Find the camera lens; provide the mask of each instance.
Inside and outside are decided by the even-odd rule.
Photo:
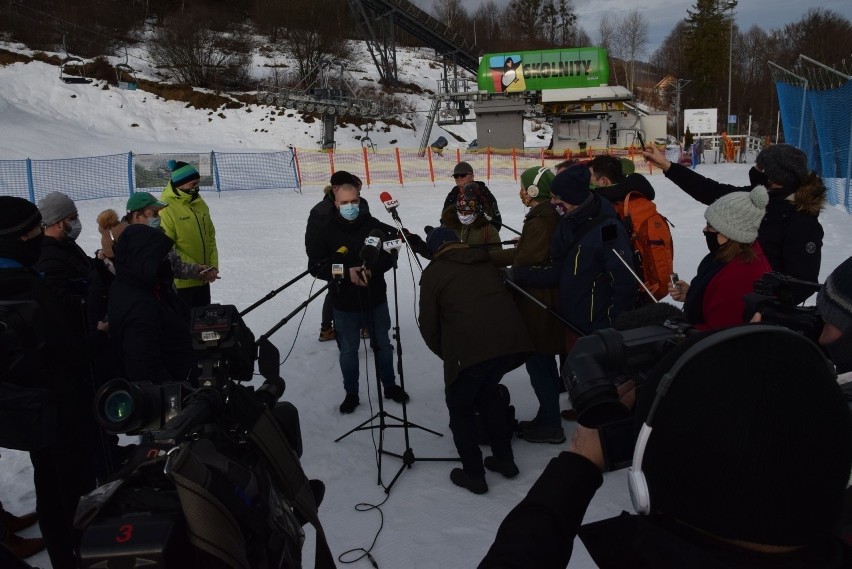
[[[113,423],[120,423],[126,420],[132,414],[134,407],[134,403],[132,395],[126,390],[119,390],[111,393],[107,396],[103,403],[102,409],[104,418]]]

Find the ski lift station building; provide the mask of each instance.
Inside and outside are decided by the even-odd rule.
[[[567,150],[575,152],[590,148],[623,148],[638,144],[637,133],[641,132],[646,139],[666,138],[666,113],[647,113],[635,106],[633,94],[626,87],[609,85],[609,64],[606,50],[595,47],[585,47],[485,54],[480,60],[477,77],[477,90],[482,95],[475,104],[479,147],[508,148],[523,147],[523,119],[537,117],[551,121],[553,128],[552,152],[557,153]]]

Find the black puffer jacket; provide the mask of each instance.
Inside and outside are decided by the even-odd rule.
[[[368,287],[357,286],[350,281],[349,268],[362,266],[363,262],[359,255],[364,245],[365,240],[373,229],[379,229],[387,240],[396,238],[397,230],[379,221],[368,213],[362,210],[354,221],[346,221],[335,210],[326,216],[309,242],[306,232],[306,247],[311,274],[326,281],[332,281],[331,264],[339,262],[344,265],[344,277],[337,282],[331,282],[330,291],[334,308],[344,311],[357,311],[374,307],[387,301],[387,287],[384,274],[393,267],[393,259],[389,253],[382,251],[375,262],[368,265],[371,275]],[[344,246],[349,250],[344,257],[335,253],[339,248]]]
[[[73,329],[82,334],[90,330],[83,304],[88,294],[89,279],[93,261],[74,241],[69,239],[61,240],[45,236],[43,242],[40,257],[33,267],[35,271],[43,274],[45,283],[56,295],[62,301],[64,317],[72,321]]]
[[[812,282],[818,282],[824,232],[818,217],[825,203],[825,187],[815,183],[796,187],[770,189],[766,213],[758,230],[758,240],[773,270],[784,273],[801,280]],[[702,203],[709,205],[723,195],[738,191],[750,191],[754,186],[739,187],[721,183],[705,177],[682,165],[673,163],[665,175],[688,194]],[[810,296],[813,291],[799,288],[794,290],[795,302],[801,302]]]
[[[174,243],[163,232],[145,225],[130,225],[115,246],[116,278],[110,290],[108,313],[111,333],[118,359],[123,366],[125,377],[131,381],[148,381],[159,383],[187,380],[195,371],[197,361],[189,330],[189,309],[177,295],[172,283],[173,279],[167,254]]]

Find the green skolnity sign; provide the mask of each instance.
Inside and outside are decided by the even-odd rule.
[[[478,89],[494,93],[507,92],[538,91],[548,89],[594,87],[608,84],[609,78],[608,60],[606,50],[594,47],[511,52],[496,54],[487,54],[482,57],[478,71]]]

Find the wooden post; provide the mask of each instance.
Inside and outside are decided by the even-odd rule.
[[[401,164],[399,149],[400,148],[396,147],[395,152],[398,170],[398,176],[400,185],[404,184],[403,178],[403,174]]]

